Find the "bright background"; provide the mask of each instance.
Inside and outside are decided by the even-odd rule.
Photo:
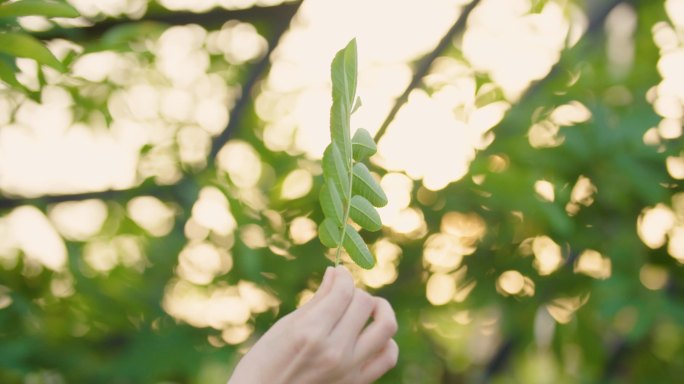
[[[278,318],[311,297],[331,256],[317,240],[317,224],[322,218],[317,196],[322,180],[320,158],[329,141],[330,63],[335,52],[356,36],[359,47],[359,91],[364,106],[352,117],[352,128],[365,127],[380,141],[370,166],[390,198],[388,206],[380,210],[385,227],[377,234],[364,233],[379,262],[368,272],[348,264],[360,286],[391,301],[399,317],[400,362],[381,383],[455,383],[674,382],[684,374],[684,147],[681,139],[684,114],[684,0],[480,0],[305,0],[301,2],[270,0],[68,0],[83,16],[73,19],[32,16],[0,19],[0,31],[25,31],[43,41],[66,68],[64,73],[26,58],[14,58],[0,47],[0,58],[14,67],[19,85],[0,81],[0,383],[223,383],[239,357]]]

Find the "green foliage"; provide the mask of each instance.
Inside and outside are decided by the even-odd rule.
[[[676,124],[665,131],[651,101],[673,83],[662,83],[665,54],[680,55],[682,30],[666,31],[669,22],[661,0],[623,3],[637,15],[636,31],[628,38],[635,52],[631,66],[620,73],[611,59],[602,19],[576,45],[565,50],[554,70],[519,97],[509,99],[486,70],[468,62],[457,37],[414,93],[439,96],[456,118],[467,121],[469,111],[502,102],[512,105],[501,122],[487,132],[488,141],[466,155],[473,160],[463,177],[439,190],[428,189],[416,174],[390,167],[380,155],[361,165],[376,149],[369,133],[360,129],[350,138],[349,115],[360,107],[352,47],[335,57],[331,142],[322,160],[322,178],[317,162],[295,150],[270,148],[265,131],[296,98],[290,93],[273,92],[256,69],[269,62],[228,63],[222,52],[197,50],[208,58],[207,76],[183,89],[198,98],[215,86],[230,94],[249,89],[246,99],[220,101],[242,107],[231,109],[231,141],[252,151],[260,176],[248,185],[210,158],[200,165],[183,163],[187,150],[178,138],[199,123],[154,119],[135,122],[120,100],[134,88],[156,88],[159,99],[178,92],[157,68],[158,37],[175,22],[185,35],[216,37],[231,11],[193,15],[149,8],[139,21],[97,15],[91,28],[66,28],[53,19],[53,30],[34,33],[21,28],[14,17],[0,19],[0,33],[29,35],[43,44],[57,37],[74,42],[84,49],[62,60],[63,74],[39,66],[38,84],[50,84],[27,101],[15,55],[0,52],[0,91],[1,120],[0,136],[24,134],[21,119],[36,106],[48,91],[68,93],[74,103],[64,108],[78,125],[94,126],[95,136],[121,133],[122,127],[153,126],[163,130],[164,142],[148,142],[139,149],[141,184],[126,191],[73,195],[70,200],[92,199],[103,204],[105,219],[97,232],[83,238],[56,233],[68,252],[64,270],[50,270],[16,244],[20,241],[36,247],[46,242],[39,235],[16,240],[7,223],[28,208],[57,228],[59,210],[73,202],[61,197],[24,198],[3,189],[0,204],[0,383],[224,383],[240,353],[316,288],[327,261],[321,254],[340,245],[362,267],[376,266],[370,273],[349,265],[364,288],[391,301],[399,321],[400,364],[377,383],[568,383],[677,382],[684,373],[684,270],[681,259],[673,257],[682,221],[682,180],[669,173],[667,163],[682,156],[684,144]],[[94,52],[104,52],[129,64],[114,77],[92,82],[71,74],[71,63]],[[586,119],[556,126],[554,146],[531,145],[533,124],[548,121],[559,107],[580,104],[588,110]],[[168,233],[156,235],[137,220],[131,200],[139,196],[154,197],[170,209]],[[674,212],[675,227],[663,233],[663,244],[645,245],[638,233],[644,210],[657,206]],[[541,28],[547,6],[567,6],[566,13],[613,2],[532,1],[526,19]],[[311,191],[294,200],[280,199],[280,187],[294,170],[311,172]],[[193,212],[218,213],[223,197],[235,222],[229,234],[200,225]],[[552,240],[561,258],[555,270],[542,273],[534,239]],[[590,276],[578,270],[585,251],[597,251],[610,266],[609,275]],[[282,14],[264,7],[267,17],[254,22],[259,34],[271,43]],[[191,321],[170,311],[168,296],[176,292],[186,293],[184,304],[201,316]],[[177,171],[177,181],[143,173],[153,164]],[[408,217],[415,227],[398,225],[374,207],[387,203],[387,211]],[[204,269],[204,256],[222,271],[203,280],[190,280]],[[200,306],[210,297],[228,292],[232,296],[210,312]],[[449,99],[463,84],[461,74],[473,83],[472,95],[458,100]],[[590,181],[590,197],[577,198],[574,188],[583,181]],[[406,141],[406,158],[419,163],[424,155]],[[256,291],[274,296],[276,304],[259,308]],[[207,324],[210,317],[243,314],[243,319]],[[217,139],[205,133],[193,143],[193,150]],[[204,252],[191,259],[183,251],[198,244]],[[275,94],[285,101],[261,116]],[[440,149],[460,151],[462,143],[441,143]],[[437,122],[427,112],[418,130]],[[211,205],[197,204],[210,187]],[[234,157],[232,165],[247,166],[247,157]],[[537,193],[540,180],[554,198]],[[509,287],[501,283],[504,276],[518,277]],[[226,342],[240,333],[251,335],[245,340]],[[110,270],[96,270],[91,263],[109,264]],[[385,195],[375,181],[378,174],[387,188]],[[52,120],[43,119],[44,131],[51,131]],[[385,140],[401,125],[390,124]],[[470,125],[451,127],[472,134]],[[0,1],[2,7],[27,1]],[[670,121],[682,122],[675,108]],[[241,17],[264,11],[239,11]],[[454,164],[443,162],[444,169],[452,172]],[[664,215],[655,227],[672,219]]]
[[[15,57],[29,58],[34,60],[41,64],[49,66],[60,71],[64,71],[64,67],[54,55],[43,45],[39,41],[28,34],[7,32],[0,34],[0,52]]]
[[[77,10],[68,4],[62,2],[39,0],[20,0],[15,2],[0,5],[0,18],[10,18],[25,16],[38,16],[51,17],[74,18],[80,16]]]
[[[369,133],[365,129],[359,128],[353,138],[350,137],[350,115],[361,106],[360,98],[356,98],[357,72],[357,55],[356,40],[352,39],[346,47],[338,52],[333,60],[331,68],[333,103],[331,109],[331,142],[324,152],[323,163],[325,182],[320,191],[320,203],[326,218],[321,225],[325,230],[319,232],[320,241],[328,247],[336,249],[336,264],[339,263],[341,248],[345,249],[355,263],[366,269],[372,268],[376,262],[368,247],[354,227],[348,224],[348,219],[352,220],[366,230],[377,231],[383,226],[375,207],[381,207],[387,204],[387,198],[381,187],[363,163],[354,163],[374,154],[377,150],[376,145]]]
[[[19,0],[11,3],[0,2],[0,81],[15,89],[20,90],[36,100],[36,95],[28,90],[16,78],[17,71],[16,58],[26,58],[34,60],[40,65],[44,65],[62,72],[66,72],[66,66],[39,40],[28,33],[25,33],[17,21],[17,17],[32,16],[41,16],[47,18],[74,18],[80,16],[77,10],[70,5],[62,1],[40,0]]]

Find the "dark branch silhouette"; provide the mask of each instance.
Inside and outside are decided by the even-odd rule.
[[[98,39],[112,29],[127,24],[142,22],[156,22],[169,25],[178,25],[197,24],[205,26],[219,26],[230,20],[236,20],[248,22],[256,22],[266,20],[270,23],[278,20],[289,20],[291,15],[298,9],[300,2],[294,3],[290,2],[274,6],[262,7],[257,6],[245,9],[230,10],[218,8],[205,13],[196,13],[184,11],[169,11],[158,7],[149,11],[142,19],[138,20],[123,18],[110,18],[95,22],[90,26],[82,27],[56,28],[43,32],[35,32],[31,35],[44,40],[58,38],[63,38],[75,41],[85,41]]]
[[[268,51],[260,61],[253,65],[251,71],[242,87],[241,94],[234,107],[231,112],[228,125],[225,130],[218,135],[213,141],[208,163],[210,163],[214,161],[219,151],[235,132],[242,121],[241,117],[251,98],[252,91],[256,83],[268,66],[270,57],[273,51],[277,46],[282,36],[289,27],[291,21],[301,4],[301,0],[291,11],[287,18],[281,22],[276,31],[271,38],[268,45]]]
[[[472,10],[479,4],[480,0],[474,0],[464,7],[460,15],[456,21],[433,50],[418,62],[411,81],[402,94],[396,101],[392,109],[377,132],[374,138],[377,143],[386,132],[388,127],[395,118],[397,113],[407,101],[412,90],[416,88],[427,74],[432,64],[439,56],[445,52],[452,42],[454,38],[464,32],[467,20]]]
[[[236,131],[242,119],[242,115],[249,102],[251,93],[256,83],[268,66],[271,54],[279,43],[282,36],[288,28],[301,3],[289,3],[287,9],[289,13],[276,27],[268,43],[268,51],[258,62],[254,64],[241,90],[241,94],[231,112],[228,125],[213,141],[207,164],[212,164],[218,152],[227,142]],[[164,186],[157,185],[152,182],[147,182],[133,188],[121,190],[113,190],[57,195],[49,195],[33,198],[0,198],[0,209],[9,209],[23,205],[44,206],[50,204],[68,201],[79,201],[89,199],[103,199],[107,200],[120,199],[127,200],[139,195],[152,194],[158,196],[162,195],[175,196],[176,192],[189,182],[190,175],[186,174],[176,183]]]

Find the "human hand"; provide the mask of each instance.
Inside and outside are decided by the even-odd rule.
[[[321,285],[312,299],[304,305],[276,322],[241,360],[228,384],[361,384],[372,383],[396,365],[399,350],[396,343],[392,338],[398,329],[394,311],[386,300],[369,294],[355,287],[350,273],[343,267],[328,267]],[[365,326],[371,317],[373,322]]]

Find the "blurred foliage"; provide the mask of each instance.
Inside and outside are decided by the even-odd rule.
[[[213,131],[197,139],[203,159],[185,155],[181,138],[184,121],[168,123],[168,140],[141,145],[137,184],[133,189],[60,196],[24,197],[3,191],[0,210],[0,383],[223,383],[242,352],[281,315],[290,312],[316,285],[329,261],[309,225],[324,218],[317,201],[322,179],[320,165],[297,151],[271,151],[263,140],[264,124],[251,100],[270,54],[298,4],[251,8],[243,13],[217,10],[199,13],[166,10],[153,3],[127,21],[120,15],[88,14],[89,23],[76,27],[50,18],[48,29],[28,32],[8,9],[23,4],[37,16],[74,16],[53,11],[67,3],[22,0],[0,3],[0,77],[6,85],[0,92],[16,108],[29,97],[41,101],[49,87],[62,86],[74,100],[74,120],[88,124],[98,110],[107,128],[114,122],[112,99],[135,78],[165,87],[175,80],[153,70],[159,64],[157,44],[173,26],[189,24],[202,37],[235,25],[225,20],[238,14],[270,47],[242,60],[219,50],[211,52],[199,85],[221,83],[216,93],[231,110],[226,130]],[[621,69],[607,53],[609,42],[604,29],[605,15],[588,4],[589,30],[579,42],[564,51],[554,69],[520,96],[493,130],[493,141],[476,155],[466,176],[438,191],[430,191],[418,180],[412,182],[410,207],[424,223],[412,233],[386,227],[378,234],[363,234],[383,258],[376,268],[384,268],[380,284],[353,268],[361,285],[391,301],[399,318],[400,363],[381,383],[541,382],[677,382],[684,372],[684,276],[682,174],[681,110],[665,119],[655,109],[664,72],[663,57],[684,46],[683,31],[672,27],[662,1],[595,2],[635,10],[634,62]],[[52,268],[25,255],[27,246],[12,242],[7,223],[12,216],[47,217],[55,223],[62,209],[83,200],[105,214],[96,232],[84,235],[61,233],[58,243],[66,246],[64,267]],[[90,79],[69,75],[80,57],[112,51],[134,64],[117,79]],[[477,73],[478,107],[505,100],[504,94],[482,70]],[[28,84],[15,76],[30,66],[25,58],[37,60],[40,84]],[[657,44],[657,28],[673,31],[679,48]],[[313,186],[299,193],[288,192],[308,179],[292,177],[300,169],[313,176]],[[469,66],[456,40],[444,55]],[[234,170],[251,163],[256,158],[257,181]],[[530,13],[540,12],[549,1],[530,1]],[[155,219],[151,224],[137,214],[151,207]],[[165,172],[148,170],[161,157]],[[389,173],[376,161],[372,170],[381,176]],[[440,86],[425,83],[419,85],[431,94]],[[73,42],[56,50],[54,40]]]

